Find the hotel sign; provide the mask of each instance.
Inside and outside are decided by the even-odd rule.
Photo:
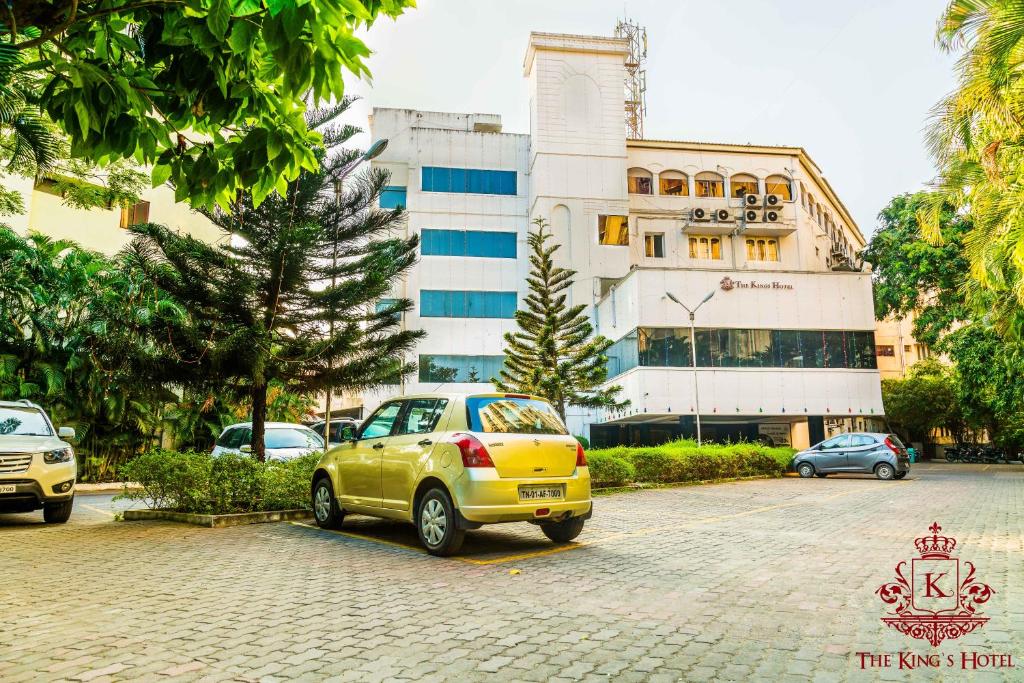
[[[775,281],[770,282],[750,280],[747,281],[735,280],[727,276],[720,281],[720,288],[724,291],[730,291],[734,289],[757,289],[780,290],[794,290],[794,285]]]

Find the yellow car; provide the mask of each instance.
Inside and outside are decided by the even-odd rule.
[[[424,394],[395,398],[384,403],[356,429],[346,428],[343,443],[327,452],[319,462],[312,483],[312,506],[318,526],[337,529],[348,512],[413,522],[428,553],[448,556],[459,550],[467,530],[479,528],[483,524],[525,521],[538,524],[546,536],[559,544],[577,538],[592,510],[589,470],[582,445],[572,437],[550,404],[538,397],[514,394]]]

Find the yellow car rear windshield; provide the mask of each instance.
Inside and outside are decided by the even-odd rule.
[[[467,399],[468,415],[472,431],[491,433],[550,434],[566,435],[568,432],[551,405],[543,401],[529,398],[491,396],[493,397],[471,397]]]

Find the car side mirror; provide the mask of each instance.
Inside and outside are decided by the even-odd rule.
[[[75,429],[67,426],[63,426],[58,429],[58,437],[62,439],[74,439],[76,435]]]
[[[252,448],[250,444],[244,444],[239,447],[240,452],[243,453],[247,454],[252,452]]]
[[[346,426],[342,428],[341,435],[341,439],[343,442],[348,441],[356,441],[356,431],[354,427],[350,426]]]

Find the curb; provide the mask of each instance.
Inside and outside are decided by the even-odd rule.
[[[757,475],[706,480],[698,480],[681,482],[661,483],[646,483],[615,487],[592,488],[592,494],[597,495],[610,495],[618,493],[635,492],[671,488],[675,488],[737,482],[774,479],[779,478],[774,476],[766,475]]]
[[[185,513],[168,510],[135,509],[123,511],[123,520],[128,521],[140,521],[155,520],[179,522],[210,528],[218,528],[263,523],[308,519],[313,514],[308,510],[302,509],[214,515],[208,514]]]
[[[141,486],[132,482],[110,482],[106,483],[76,483],[75,490],[76,495],[104,495],[114,493],[121,493],[127,490],[142,490]]]

